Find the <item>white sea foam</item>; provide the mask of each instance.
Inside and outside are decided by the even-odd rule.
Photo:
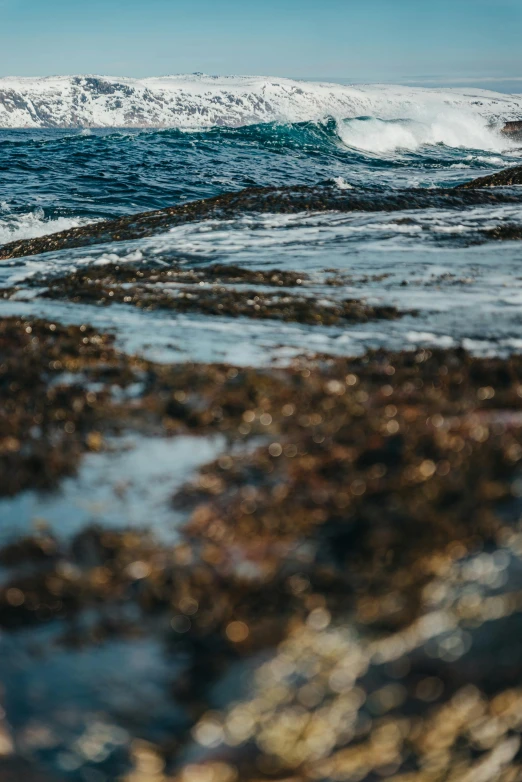
[[[433,117],[450,109],[465,112],[464,123],[473,115],[498,122],[522,118],[522,95],[505,95],[485,90],[463,89],[426,89],[385,85],[365,85],[353,86],[315,83],[259,77],[217,77],[192,75],[138,80],[133,79],[86,76],[39,78],[0,78],[0,128],[79,127],[174,127],[194,129],[218,125],[237,126],[266,122],[295,122],[321,119],[327,116],[346,118],[370,116],[382,119],[422,119],[423,114]],[[454,140],[454,134],[444,119],[442,137],[435,125],[427,140]],[[413,132],[413,138],[403,130],[401,144],[417,143],[418,131]],[[470,134],[475,137],[478,129]]]
[[[453,249],[417,240],[427,232],[411,233],[409,247],[401,224],[398,242],[376,232],[375,241],[367,241],[372,219],[380,221],[388,234],[396,230],[393,221],[398,215],[416,217],[411,212],[392,215],[351,216],[353,244],[350,239],[350,218],[346,215],[266,215],[262,221],[266,228],[256,227],[255,216],[221,226],[214,222],[210,231],[201,231],[202,225],[180,226],[164,236],[48,254],[44,257],[22,259],[16,268],[0,265],[5,285],[23,285],[22,279],[33,273],[62,273],[109,257],[120,262],[139,250],[148,262],[172,257],[172,250],[189,249],[192,261],[218,259],[256,268],[298,268],[309,273],[315,287],[303,285],[303,295],[358,298],[364,293],[369,303],[383,303],[419,313],[393,321],[325,328],[268,321],[241,321],[225,317],[217,319],[195,314],[173,316],[171,311],[142,312],[118,303],[108,308],[30,297],[25,290],[16,297],[0,301],[2,314],[41,317],[67,323],[92,323],[96,328],[115,330],[122,348],[162,361],[219,361],[260,366],[275,357],[288,360],[291,355],[317,352],[353,355],[369,348],[403,349],[406,344],[443,345],[464,344],[477,353],[520,350],[519,322],[522,309],[522,284],[519,278],[520,252],[515,243],[500,242],[492,255],[490,245]],[[322,288],[325,264],[347,275],[346,282],[341,289]],[[433,211],[418,215],[423,225],[437,227],[446,215]],[[499,205],[495,216],[511,219],[516,216]],[[485,209],[476,209],[476,225],[484,226]],[[460,231],[462,218],[454,214],[455,231]],[[233,235],[227,240],[222,229],[227,228]],[[212,234],[217,240],[218,248],[212,246]]]
[[[354,189],[352,185],[346,181],[343,177],[340,176],[333,179],[334,184],[341,190],[347,190]]]
[[[7,204],[0,204],[0,245],[15,241],[38,237],[94,222],[92,219],[82,218],[69,218],[63,217],[52,219],[46,219],[43,209],[37,209],[23,214],[11,213]]]
[[[493,229],[501,224],[522,224],[522,207],[518,204],[499,204],[495,206],[480,206],[463,211],[450,209],[433,209],[386,213],[313,213],[246,215],[231,219],[214,219],[178,225],[165,233],[142,239],[101,244],[48,254],[45,259],[38,257],[25,259],[23,267],[8,268],[3,271],[4,285],[12,285],[34,273],[50,273],[67,268],[73,270],[87,266],[140,262],[161,264],[175,255],[180,261],[201,262],[231,262],[243,266],[255,266],[266,264],[271,267],[296,268],[314,274],[324,270],[325,265],[342,270],[353,265],[353,258],[361,257],[359,274],[368,274],[366,252],[371,252],[378,261],[378,272],[390,273],[387,259],[389,251],[416,254],[422,259],[439,250],[441,237],[475,240],[484,230]],[[392,271],[403,279],[400,266]]]
[[[489,122],[488,117],[475,114],[467,107],[459,108],[420,105],[416,107],[410,107],[411,115],[408,119],[379,119],[375,118],[346,120],[338,123],[338,134],[345,145],[379,155],[395,152],[399,150],[415,151],[426,145],[442,144],[448,147],[457,148],[478,149],[493,152],[500,152],[514,145]]]

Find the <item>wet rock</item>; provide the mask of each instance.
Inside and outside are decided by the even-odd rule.
[[[0,782],[30,782],[58,782],[56,777],[49,776],[40,769],[36,767],[27,761],[20,758],[13,758],[11,759],[0,759]]]
[[[0,495],[12,495],[25,488],[51,488],[59,476],[73,473],[83,452],[99,449],[102,439],[97,431],[102,421],[112,419],[116,430],[118,414],[111,398],[111,389],[116,384],[123,388],[133,378],[137,365],[116,353],[111,336],[98,334],[91,326],[67,327],[41,321],[8,318],[0,321],[0,392],[2,399],[0,410]],[[88,387],[90,382],[101,384],[99,390],[93,393]]]
[[[522,240],[522,226],[515,224],[500,224],[494,228],[486,230],[482,232],[483,236],[488,240],[505,241],[518,241]]]
[[[80,534],[58,560],[72,562],[73,572],[57,566],[60,600],[53,599],[46,579],[35,575],[7,585],[0,620],[6,625],[34,618],[29,605],[44,605],[46,617],[81,611],[83,603],[106,602],[112,592],[117,599],[137,599],[130,586],[138,580],[141,606],[170,606],[177,589],[194,591],[199,606],[216,597],[215,582],[234,593],[233,605],[243,605],[244,577],[247,572],[255,590],[272,585],[278,611],[280,582],[299,569],[322,591],[331,611],[352,602],[356,584],[363,594],[385,595],[398,588],[404,599],[396,613],[376,610],[372,622],[381,627],[401,626],[415,618],[425,574],[421,569],[413,575],[414,562],[452,543],[473,548],[476,537],[492,538],[503,524],[494,509],[513,500],[511,487],[522,455],[522,359],[474,359],[460,351],[422,351],[402,354],[380,352],[357,359],[324,359],[297,362],[288,369],[258,370],[209,365],[138,366],[146,380],[141,397],[107,410],[102,396],[95,425],[103,431],[115,414],[130,427],[157,426],[165,435],[183,431],[226,434],[230,443],[253,443],[254,447],[226,452],[180,492],[175,502],[191,515],[182,547],[163,552],[138,533],[111,533],[100,528]],[[239,621],[224,595],[221,607],[201,615],[203,627],[216,628],[222,620]],[[4,560],[16,550],[18,558],[31,558],[42,546],[36,539],[4,552]],[[307,564],[300,560],[299,550],[305,540],[309,548]],[[37,383],[25,392],[25,405],[30,408],[28,393],[40,393]],[[19,592],[34,598],[18,603]],[[199,615],[190,622],[198,628]],[[57,557],[48,558],[52,569]]]
[[[366,322],[379,319],[392,320],[407,314],[417,314],[412,311],[400,311],[393,306],[369,304],[363,300],[335,298],[324,296],[298,295],[292,290],[281,292],[280,287],[306,287],[310,282],[308,275],[292,272],[246,270],[239,267],[214,266],[192,269],[176,268],[168,269],[125,267],[113,265],[80,270],[61,277],[33,277],[26,282],[27,286],[38,288],[40,297],[108,306],[116,303],[134,306],[144,310],[167,310],[177,313],[195,313],[216,317],[247,317],[251,319],[271,319],[314,325],[328,326]],[[326,279],[324,285],[332,287],[340,287],[347,282],[340,275]],[[242,287],[246,282],[267,286],[268,290],[254,290]],[[238,289],[222,287],[222,283],[242,284]],[[17,290],[3,289],[2,296],[8,298]]]
[[[501,131],[503,135],[505,135],[512,139],[516,141],[522,141],[522,121],[513,121],[505,124]]]
[[[6,632],[45,625],[62,628],[62,644],[85,650],[110,638],[145,637],[163,641],[166,655],[181,655],[185,667],[164,695],[182,703],[187,715],[183,734],[155,748],[161,768],[197,759],[208,768],[181,770],[173,779],[195,774],[250,781],[277,778],[362,779],[439,764],[441,780],[454,768],[508,782],[517,778],[520,723],[520,590],[492,577],[508,575],[506,561],[520,549],[520,470],[522,462],[522,357],[476,358],[461,350],[376,351],[357,358],[298,359],[286,368],[253,369],[210,364],[160,365],[117,356],[107,335],[13,319],[3,322],[1,365],[24,367],[26,353],[35,369],[29,383],[13,389],[29,412],[53,385],[56,355],[92,377],[107,377],[107,364],[122,387],[140,377],[142,392],[112,407],[103,394],[93,402],[92,418],[77,421],[88,435],[91,425],[103,437],[115,416],[131,431],[154,430],[164,435],[221,433],[227,437],[222,455],[204,467],[172,498],[187,520],[174,544],[156,542],[147,530],[152,519],[143,519],[143,531],[90,528],[69,541],[55,542],[53,556],[39,558],[43,539],[29,539],[5,550],[1,560],[17,557],[0,588],[0,627]],[[216,704],[216,677],[234,677],[242,660],[251,664],[250,690]],[[12,407],[19,422],[18,439],[30,438],[22,412]],[[56,430],[43,429],[44,446],[52,453]],[[132,711],[127,707],[125,728],[133,737]],[[80,454],[89,447],[87,438],[79,441]],[[38,570],[26,570],[37,554]],[[27,339],[39,338],[27,351]]]
[[[328,326],[366,322],[379,319],[392,320],[413,312],[402,312],[392,306],[371,305],[362,300],[321,298],[298,296],[292,293],[260,292],[253,290],[235,290],[218,286],[207,289],[180,288],[167,292],[163,286],[153,287],[149,284],[120,287],[107,280],[97,281],[78,272],[67,277],[51,280],[46,291],[41,294],[44,298],[69,300],[76,303],[87,303],[109,305],[116,303],[132,305],[144,310],[164,309],[177,313],[196,313],[211,316],[226,317],[246,317],[252,319],[270,319],[314,325]]]
[[[470,182],[458,186],[456,190],[472,189],[476,190],[499,187],[509,187],[522,184],[522,166],[517,166],[494,174],[479,178]]]
[[[105,268],[106,273],[119,282],[157,282],[187,284],[211,283],[218,284],[251,284],[284,287],[292,287],[305,285],[310,282],[310,276],[305,273],[277,269],[261,270],[240,267],[234,264],[221,264],[217,263],[193,268],[172,264],[169,269],[135,269],[112,265]]]
[[[52,536],[45,534],[41,534],[37,536],[25,538],[6,546],[0,550],[0,563],[5,567],[15,567],[21,564],[34,563],[42,563],[56,558],[58,551],[57,541]]]

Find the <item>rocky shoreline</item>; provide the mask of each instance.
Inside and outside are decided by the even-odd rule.
[[[165,310],[175,313],[193,313],[216,317],[245,317],[255,320],[276,320],[316,326],[344,325],[379,320],[393,320],[406,315],[415,315],[414,311],[400,311],[395,306],[372,305],[363,300],[321,297],[297,294],[295,288],[306,289],[312,282],[307,274],[275,270],[267,272],[249,270],[241,267],[209,266],[197,271],[173,265],[168,270],[130,264],[123,266],[113,264],[94,267],[62,276],[36,277],[26,280],[20,287],[2,289],[2,297],[7,299],[24,294],[24,290],[36,289],[40,298],[106,306],[117,304],[131,305],[144,311]],[[329,276],[324,281],[325,287],[340,288],[341,277]],[[253,289],[244,286],[249,284],[260,286]],[[237,288],[225,287],[240,284]]]
[[[325,183],[314,186],[291,186],[284,188],[248,188],[237,193],[231,193],[151,212],[147,212],[73,228],[51,235],[8,243],[0,247],[0,261],[67,249],[92,246],[98,244],[139,239],[163,233],[176,226],[208,219],[228,219],[255,213],[295,214],[302,211],[317,212],[337,211],[344,212],[365,212],[417,210],[432,208],[457,209],[472,206],[499,204],[519,204],[522,200],[522,194],[512,187],[522,183],[522,167],[516,167],[453,188],[439,189],[424,188],[383,192],[369,188],[355,188],[341,189],[334,183]]]
[[[515,782],[522,773],[522,649],[519,641],[522,612],[522,356],[478,357],[461,348],[367,351],[357,358],[310,354],[265,369],[221,363],[159,363],[120,350],[113,334],[86,323],[68,326],[42,318],[2,317],[0,325],[0,508],[35,490],[47,498],[78,479],[86,462],[122,448],[125,437],[154,438],[170,445],[189,437],[192,443],[219,438],[219,450],[169,493],[169,507],[184,519],[174,540],[163,539],[151,514],[121,529],[104,522],[104,508],[98,510],[97,522],[71,534],[50,529],[41,519],[32,533],[4,538],[0,549],[0,632],[19,655],[33,711],[0,711],[0,780],[100,782],[296,782],[392,779],[396,782]],[[322,326],[399,318],[414,313],[337,296],[349,278],[219,264],[191,267],[173,261],[160,266],[109,263],[59,275],[37,275],[2,293],[4,300],[27,290],[44,298],[99,305],[124,304],[140,308],[279,320]],[[175,223],[244,208],[338,208],[378,202],[375,193],[352,195],[327,187],[251,191],[0,247],[3,260],[61,248],[148,235]],[[40,668],[57,655],[94,653],[115,646],[128,700],[115,699],[103,710],[92,706],[92,725],[82,733],[67,709],[50,709],[55,693],[42,694]],[[460,198],[520,200],[514,185],[520,184],[520,169],[474,182],[475,190],[415,192],[419,203],[457,203]],[[121,650],[138,650],[141,643],[152,644],[165,672],[149,707],[140,678]],[[76,692],[77,681],[65,665],[59,676],[80,713],[90,709]],[[517,228],[504,225],[492,239],[518,239]],[[184,456],[166,462],[168,487]],[[1,704],[13,697],[6,680]],[[116,481],[112,491],[124,495],[127,487]]]

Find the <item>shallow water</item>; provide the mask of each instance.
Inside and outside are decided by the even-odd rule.
[[[57,490],[48,492],[25,491],[12,498],[0,498],[0,517],[2,521],[0,545],[4,545],[21,536],[44,530],[59,539],[71,539],[89,525],[106,524],[113,528],[143,527],[144,523],[149,524],[162,539],[172,542],[184,517],[172,507],[172,497],[185,481],[191,478],[196,469],[217,456],[225,444],[220,438],[179,437],[172,439],[137,437],[124,437],[108,442],[105,452],[89,454],[83,461],[78,475],[63,480]]]
[[[361,215],[267,215],[185,225],[153,238],[57,252],[4,264],[0,272],[0,284],[22,286],[14,298],[0,304],[0,312],[41,315],[70,323],[92,322],[101,328],[115,328],[121,345],[160,360],[220,360],[253,365],[303,352],[359,353],[367,348],[385,347],[395,349],[421,343],[448,347],[460,344],[479,353],[519,349],[522,299],[522,250],[518,242],[490,242],[474,245],[479,231],[505,223],[514,224],[522,222],[522,205],[472,208],[466,212],[428,210],[419,212]],[[230,263],[253,268],[295,269],[311,274],[311,281],[301,289],[304,295],[363,298],[372,304],[388,304],[417,313],[395,321],[334,327],[243,320],[209,317],[157,311],[148,314],[120,304],[105,308],[36,299],[37,289],[24,293],[23,280],[36,275],[69,271],[94,264],[142,262],[160,266],[173,260],[189,265],[199,265],[211,262]],[[344,285],[331,289],[323,284],[332,271],[344,275]]]

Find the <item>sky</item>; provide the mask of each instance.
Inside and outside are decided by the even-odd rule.
[[[0,0],[0,76],[36,76],[80,73],[142,77],[201,71],[212,74],[249,74],[369,82],[471,85],[522,91],[522,0]]]

